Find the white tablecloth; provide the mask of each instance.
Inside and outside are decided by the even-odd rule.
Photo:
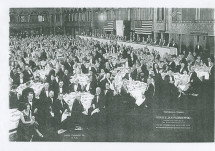
[[[50,70],[48,69],[43,69],[39,70],[35,72],[34,71],[34,76],[39,75],[41,79],[45,79],[45,76],[48,75]]]
[[[143,94],[145,93],[147,86],[147,84],[143,82],[137,81],[128,81],[130,80],[126,81],[127,89],[128,87],[128,92],[135,98],[136,102],[135,101],[136,105],[140,106],[145,100],[145,98],[143,98]]]
[[[206,66],[196,66],[198,67],[194,67],[196,68],[194,69],[197,74],[197,75],[201,80],[201,76],[202,78],[204,76],[207,81],[209,78],[209,76],[210,68]]]
[[[65,120],[68,116],[71,116],[72,107],[75,99],[78,95],[79,96],[81,97],[81,102],[83,106],[84,110],[84,113],[87,114],[88,114],[88,109],[90,108],[92,101],[92,99],[95,97],[88,92],[73,92],[69,94],[65,94],[64,97],[64,99],[69,106],[70,110],[70,112],[63,113],[61,120],[61,121]]]
[[[44,86],[45,85],[41,83],[37,83],[31,82],[31,89],[32,87],[35,93],[35,97],[38,97],[39,96],[41,91]],[[17,91],[17,95],[21,95],[23,90],[26,88],[26,84],[21,84],[18,88],[17,86],[16,93]]]
[[[20,111],[16,109],[9,109],[9,130],[12,130],[17,128],[18,126],[18,125],[20,118]]]
[[[83,86],[86,85],[89,79],[89,75],[87,74],[78,74],[78,75],[71,77],[70,82],[73,83],[77,80],[79,81],[79,84]]]
[[[64,95],[64,99],[67,103],[69,106],[70,110],[72,110],[72,108],[74,101],[76,97],[77,96],[81,96],[81,102],[83,106],[85,111],[89,111],[88,110],[90,107],[92,100],[94,96],[92,95],[88,92],[71,92],[70,94],[66,94]]]
[[[127,80],[124,84],[127,86],[128,90],[129,93],[135,98],[136,102],[136,104],[139,106],[146,100],[142,98],[142,94],[144,94],[146,90],[147,84],[143,82],[137,81],[131,81]],[[122,81],[122,79],[128,71],[129,68],[120,67],[116,68],[113,72],[115,74],[116,74],[114,81],[116,89],[117,89],[119,92],[123,84]],[[121,71],[119,73],[115,73],[119,70]]]

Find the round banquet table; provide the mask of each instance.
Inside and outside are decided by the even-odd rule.
[[[75,99],[78,96],[80,96],[81,100],[80,99],[82,106],[83,104],[84,111],[83,113],[87,115],[88,113],[88,109],[90,108],[92,100],[94,97],[94,95],[93,95],[88,92],[72,92],[69,94],[65,94],[63,98],[64,98],[64,99],[68,105],[70,109],[70,112],[67,112],[63,113],[61,120],[62,121],[63,121],[68,117],[66,116],[71,116],[72,107]]]
[[[38,98],[42,89],[44,86],[44,84],[40,83],[35,83],[31,81],[31,86],[29,87],[33,88],[33,89],[35,93],[35,97]],[[27,88],[26,84],[22,84],[18,87],[17,87],[16,91],[18,96],[22,94],[22,91],[26,88]]]

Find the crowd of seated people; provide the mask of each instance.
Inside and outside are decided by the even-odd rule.
[[[21,85],[25,84],[26,88],[22,91],[22,95],[17,97],[17,101],[20,103],[19,110],[22,111],[20,123],[29,124],[28,129],[32,130],[27,134],[28,138],[22,136],[22,140],[28,141],[33,137],[29,137],[29,133],[33,134],[40,140],[55,141],[58,130],[74,128],[77,123],[82,123],[84,127],[98,131],[98,126],[105,126],[117,115],[124,115],[130,110],[142,108],[153,108],[155,98],[157,98],[157,103],[159,108],[172,108],[177,100],[181,95],[198,95],[201,90],[201,83],[203,79],[199,78],[195,70],[196,67],[209,67],[209,80],[213,81],[213,58],[202,53],[182,53],[178,56],[171,56],[167,54],[162,59],[156,50],[150,50],[146,47],[145,49],[135,49],[130,46],[126,47],[115,43],[103,43],[93,40],[84,40],[78,37],[74,38],[67,35],[46,35],[44,36],[39,36],[22,38],[18,37],[10,37],[10,56],[9,60],[10,70],[10,79],[11,89],[16,89]],[[80,96],[76,97],[71,109],[64,99],[64,94],[69,94],[74,92],[88,92],[94,96],[90,107],[87,113],[84,109]],[[145,101],[140,105],[135,104],[135,97],[130,94],[127,85],[127,81],[139,81],[146,84],[146,90],[142,92],[142,96]],[[36,95],[35,91],[31,86],[32,81],[44,84],[40,94]],[[77,79],[71,82],[71,77],[78,77],[81,73],[88,76],[87,84],[84,85]],[[183,78],[176,84],[176,80],[173,75],[178,72]],[[48,71],[43,79],[39,74],[35,74],[40,70]],[[125,68],[129,71],[122,76],[120,68]],[[61,121],[63,113],[71,114],[63,121]],[[181,89],[178,85],[185,85],[186,89]],[[112,128],[102,128],[108,132]],[[117,68],[117,73],[112,72]],[[33,129],[38,133],[32,133]],[[112,54],[116,55],[115,59]]]

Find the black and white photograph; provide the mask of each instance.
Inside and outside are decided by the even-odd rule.
[[[8,134],[7,138],[9,142],[25,143],[38,142],[76,142],[135,143],[156,143],[205,142],[209,143],[214,142],[214,79],[215,9],[211,7],[181,7],[153,6],[149,7],[142,5],[122,7],[101,6],[81,6],[75,7],[71,5],[51,7],[40,7],[12,6],[8,8],[8,37],[3,37],[8,39],[8,49],[1,49],[8,52],[7,64],[8,68],[8,76],[2,81],[8,81],[8,115],[2,115],[8,117]]]

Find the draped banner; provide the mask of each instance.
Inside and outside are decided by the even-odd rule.
[[[120,36],[124,36],[124,25],[123,20],[117,20],[116,23],[116,35]]]

